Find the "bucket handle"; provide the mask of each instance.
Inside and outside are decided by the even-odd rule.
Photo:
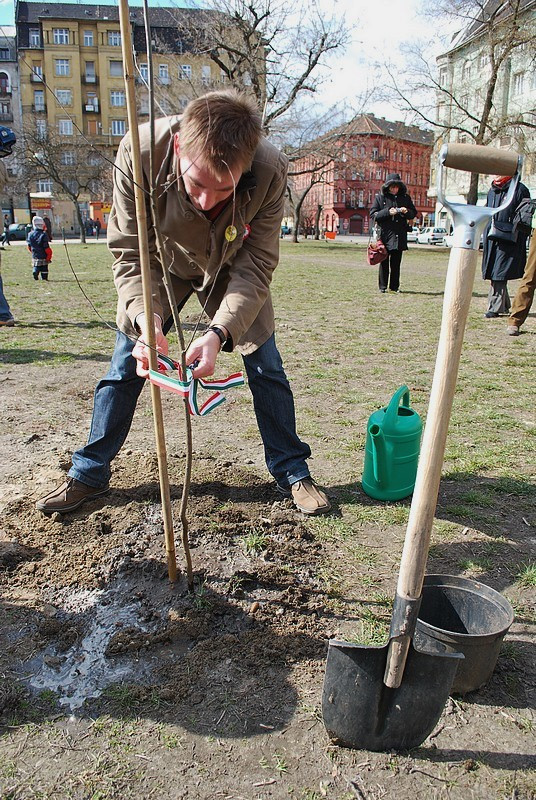
[[[393,428],[395,427],[398,415],[398,406],[399,408],[401,397],[402,399],[402,405],[409,409],[410,405],[409,389],[406,385],[402,385],[393,395],[385,411],[384,428]]]

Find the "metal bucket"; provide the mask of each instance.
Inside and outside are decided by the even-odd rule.
[[[509,602],[498,592],[479,582],[455,576],[443,575],[427,575],[424,579],[421,604],[414,639],[417,647],[431,653],[446,652],[460,652],[465,656],[458,668],[452,687],[452,693],[464,694],[478,689],[488,681],[494,670],[503,639],[514,619],[514,612]]]

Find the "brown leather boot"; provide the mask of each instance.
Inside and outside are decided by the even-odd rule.
[[[36,508],[40,511],[46,514],[57,513],[66,513],[74,510],[87,500],[97,497],[107,492],[109,487],[99,488],[92,487],[73,478],[69,477],[63,484],[36,502]]]
[[[319,488],[311,478],[306,478],[295,483],[290,486],[290,490],[292,499],[297,508],[304,514],[313,515],[321,514],[327,512],[331,507],[330,501],[324,491]]]

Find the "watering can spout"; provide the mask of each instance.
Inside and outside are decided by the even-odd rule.
[[[384,435],[379,425],[374,424],[370,427],[369,431],[372,444],[373,468],[374,477],[380,487],[384,488],[389,485],[390,473],[386,444]]]

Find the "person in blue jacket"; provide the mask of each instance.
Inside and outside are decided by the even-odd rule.
[[[45,223],[42,217],[34,216],[32,223],[32,229],[27,238],[27,244],[32,256],[33,276],[36,281],[39,279],[39,274],[43,280],[48,280],[49,264],[52,259],[52,250],[50,246],[49,238],[45,228]]]

